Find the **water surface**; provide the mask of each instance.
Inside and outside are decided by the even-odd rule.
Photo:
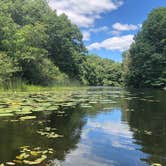
[[[5,111],[11,115],[11,109],[27,110],[26,116],[20,112],[16,111],[13,116],[0,116],[0,163],[13,162],[20,153],[20,147],[27,146],[31,150],[38,147],[43,150],[53,149],[53,153],[47,154],[47,159],[37,165],[46,166],[47,165],[78,166],[148,166],[157,163],[166,166],[166,92],[155,90],[129,91],[116,88],[88,88],[90,89],[77,90],[69,92],[61,92],[61,95],[55,92],[23,94],[1,94],[0,100],[1,105],[0,109]],[[55,138],[40,134],[41,131],[61,135]],[[34,119],[21,120],[21,117],[34,116]],[[24,163],[18,163],[15,165],[27,165]]]

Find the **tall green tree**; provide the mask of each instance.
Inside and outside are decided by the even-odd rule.
[[[126,84],[130,86],[139,87],[165,87],[166,85],[166,8],[158,8],[151,12],[151,13],[148,17],[148,18],[144,23],[142,27],[142,30],[136,35],[135,39],[135,43],[130,47],[129,51],[125,53],[124,58],[125,67],[127,62],[128,68],[126,71],[125,76]]]
[[[121,65],[117,64],[110,60],[103,59],[96,56],[87,56],[87,51],[82,40],[82,35],[78,27],[72,23],[65,14],[59,15],[49,7],[47,0],[2,0],[0,3],[0,52],[4,53],[0,55],[0,59],[5,58],[5,61],[0,60],[0,65],[4,67],[5,63],[11,70],[7,71],[9,73],[9,78],[18,78],[24,80],[28,83],[33,84],[47,85],[54,84],[71,80],[78,80],[81,84],[92,85],[119,85],[121,82]],[[6,73],[1,68],[0,73],[0,80],[9,80]],[[15,70],[16,67],[20,70]]]

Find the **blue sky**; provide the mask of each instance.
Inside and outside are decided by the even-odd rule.
[[[117,61],[122,61],[122,57],[121,55],[123,51],[127,50],[133,41],[134,36],[140,29],[141,31],[141,26],[144,21],[152,10],[158,7],[166,7],[166,0],[50,0],[49,3],[51,7],[57,11],[57,14],[65,13],[69,18],[75,24],[79,27],[83,34],[84,38],[84,42],[86,46],[90,53],[94,53],[102,57],[108,58]]]

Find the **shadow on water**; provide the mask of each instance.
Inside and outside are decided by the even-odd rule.
[[[84,104],[78,104],[73,107],[63,105],[59,107],[58,112],[65,112],[62,114],[58,114],[56,110],[51,112],[47,111],[32,113],[38,118],[33,120],[17,121],[11,121],[12,118],[5,118],[1,117],[0,122],[0,163],[4,163],[8,161],[12,161],[18,155],[19,149],[22,146],[39,147],[43,149],[54,148],[54,153],[47,159],[52,166],[60,162],[62,166],[80,166],[84,165],[93,166],[98,166],[102,165],[107,166],[148,166],[154,163],[159,163],[163,166],[166,165],[166,102],[165,104],[166,94],[164,91],[151,90],[137,91],[127,91],[117,88],[96,88],[94,87],[83,93],[78,93],[74,92],[70,97],[75,101],[84,101]],[[51,132],[62,136],[63,137],[49,138],[43,135],[39,134],[39,130],[47,129]],[[46,162],[42,165],[45,166]]]
[[[145,153],[148,154],[148,158],[141,158],[149,164],[154,163],[159,163],[164,166],[165,165],[166,165],[166,116],[166,93],[163,91],[152,90],[150,91],[146,90],[148,91],[137,92],[136,95],[142,100],[130,100],[124,103],[124,107],[129,109],[133,109],[135,110],[130,113],[128,120],[131,130],[134,134],[133,135],[134,140],[135,138],[135,142],[141,146],[140,150]]]
[[[1,134],[0,141],[0,161],[3,162],[12,161],[18,153],[18,148],[22,146],[39,147],[43,148],[44,149],[52,148],[55,150],[55,154],[51,157],[59,160],[63,160],[65,159],[65,155],[71,151],[69,150],[75,149],[77,148],[77,144],[80,140],[81,130],[85,122],[84,117],[83,119],[84,113],[78,108],[74,108],[77,110],[74,110],[69,108],[65,110],[66,112],[66,116],[59,116],[55,113],[51,113],[45,114],[45,112],[41,113],[37,121],[36,120],[32,120],[20,122],[0,121],[0,130]],[[49,139],[38,134],[36,133],[41,129],[47,128],[56,128],[56,133],[63,135],[63,137],[61,138],[53,139]],[[62,108],[61,111],[63,110]]]

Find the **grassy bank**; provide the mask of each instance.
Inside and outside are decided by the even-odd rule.
[[[25,87],[20,87],[9,89],[5,89],[2,87],[0,87],[0,92],[32,92],[47,91],[57,91],[72,90],[76,90],[81,88],[85,88],[85,86],[73,86],[75,85],[67,86],[62,86],[64,85],[60,86],[61,85],[49,86],[46,87],[44,86],[28,85],[23,86]]]
[[[76,82],[69,81],[71,82],[63,82],[48,86],[44,86],[28,84],[21,80],[18,79],[13,82],[8,82],[5,84],[0,84],[0,92],[29,92],[46,91],[55,91],[72,90],[77,89],[82,87],[83,88],[84,86],[75,81]]]

